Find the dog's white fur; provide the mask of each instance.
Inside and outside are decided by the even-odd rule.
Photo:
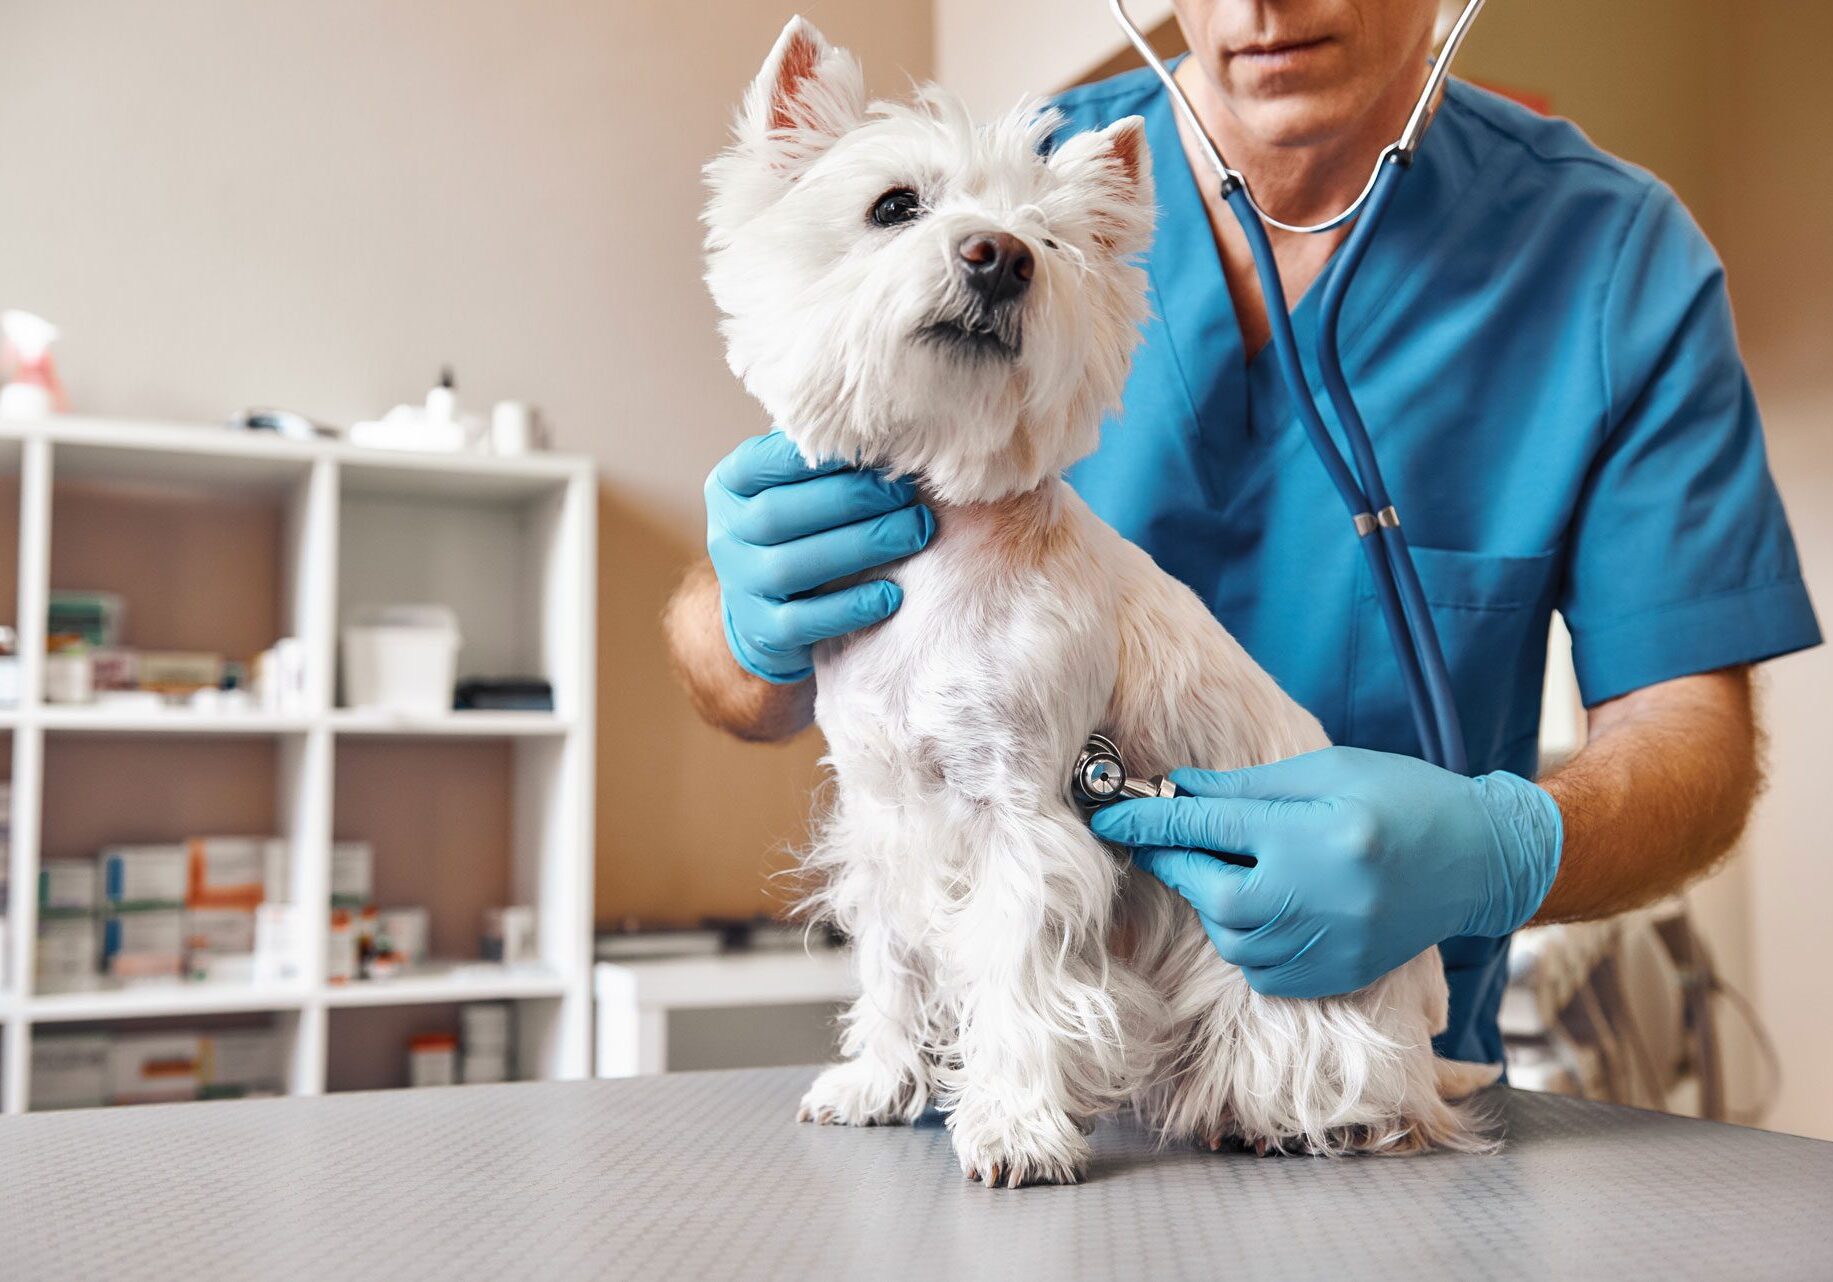
[[[1322,728],[1256,665],[1195,596],[1090,513],[1059,474],[1095,447],[1101,415],[1118,402],[1145,307],[1144,276],[1132,259],[1148,248],[1154,205],[1141,121],[1134,117],[1039,153],[1060,118],[1033,102],[982,128],[942,92],[921,89],[914,106],[866,102],[857,63],[798,18],[785,29],[740,110],[733,144],[708,166],[708,284],[721,311],[731,366],[810,460],[839,458],[917,478],[939,521],[929,548],[890,572],[905,590],[902,607],[883,625],[816,648],[817,719],[828,740],[836,796],[806,865],[816,876],[810,903],[853,936],[864,994],[847,1015],[843,1062],[820,1075],[801,1105],[805,1119],[859,1125],[912,1120],[932,1101],[946,1110],[963,1170],[992,1184],[1077,1180],[1085,1169],[1093,1119],[1129,1102],[1167,1138],[1326,1153],[1486,1147],[1469,1111],[1446,1101],[1494,1078],[1494,1069],[1434,1061],[1429,1039],[1446,1024],[1447,990],[1435,948],[1355,994],[1315,1002],[1261,997],[1215,953],[1190,908],[1093,838],[1066,791],[1070,767],[1091,730],[1116,738],[1137,770],[1243,767],[1324,746]],[[964,291],[955,245],[977,231],[1011,232],[1036,256],[1035,277],[1020,304],[993,320]],[[978,354],[922,336],[932,321],[965,317],[1011,343],[1005,354]],[[924,216],[904,226],[874,226],[868,214],[882,193],[905,186],[920,193]]]

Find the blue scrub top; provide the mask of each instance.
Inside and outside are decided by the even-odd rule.
[[[1738,350],[1719,260],[1675,196],[1652,176],[1596,149],[1577,129],[1455,80],[1346,297],[1341,329],[1344,364],[1408,534],[1453,676],[1473,770],[1535,774],[1549,614],[1559,609],[1572,632],[1581,691],[1588,706],[1669,678],[1768,658],[1819,643],[1819,633],[1765,454],[1760,420]],[[1247,362],[1207,216],[1162,86],[1142,69],[1058,97],[1071,133],[1142,114],[1154,162],[1159,217],[1148,265],[1152,306],[1120,414],[1068,478],[1095,511],[1200,595],[1253,656],[1343,744],[1420,755],[1396,662],[1349,519],[1292,411],[1269,347]],[[1463,938],[1444,943],[1452,1013],[1439,1053],[1476,1062],[1503,1059],[1496,1016],[1505,980],[1507,940]],[[1311,356],[1315,289],[1292,312],[1315,396],[1330,416]]]

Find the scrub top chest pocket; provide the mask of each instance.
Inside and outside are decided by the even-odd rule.
[[[1558,552],[1513,556],[1414,545],[1411,550],[1451,672],[1453,687],[1469,738],[1470,769],[1474,774],[1504,768],[1531,778],[1535,770],[1546,642],[1557,584]],[[1358,746],[1417,755],[1419,746],[1393,646],[1383,622],[1368,569],[1364,564],[1359,570],[1348,704],[1348,741]]]

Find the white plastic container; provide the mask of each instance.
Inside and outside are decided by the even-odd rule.
[[[449,712],[453,706],[457,657],[462,642],[455,613],[447,607],[436,605],[404,605],[359,609],[356,621],[342,630],[342,670],[345,705],[355,708],[433,715]]]

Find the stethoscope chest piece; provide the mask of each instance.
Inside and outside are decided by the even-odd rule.
[[[1112,802],[1127,798],[1173,797],[1177,795],[1177,787],[1163,776],[1143,778],[1129,775],[1117,745],[1105,736],[1093,733],[1075,762],[1070,781],[1072,798],[1083,808],[1092,810]]]

